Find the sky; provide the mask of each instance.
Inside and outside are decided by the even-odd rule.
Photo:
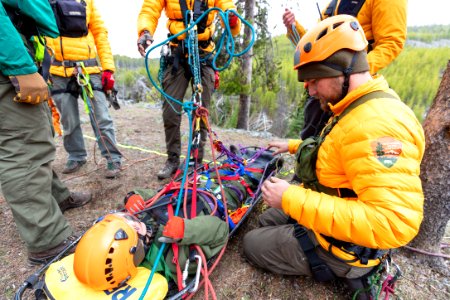
[[[117,54],[126,55],[132,57],[140,57],[136,47],[137,35],[137,19],[143,0],[95,0],[95,3],[102,17],[109,32],[109,38],[113,54]],[[269,28],[274,36],[285,33],[285,28],[282,22],[282,15],[285,8],[290,8],[305,28],[309,28],[315,24],[319,17],[316,2],[319,4],[320,9],[324,9],[330,0],[296,0],[292,1],[282,0],[270,0],[272,7],[269,20],[270,23]],[[450,19],[449,15],[450,7],[450,1],[446,0],[408,0],[408,26],[415,26],[441,24],[450,24]],[[167,38],[167,31],[165,26],[166,20],[164,13],[163,13],[158,25],[155,36],[155,43],[161,42]]]

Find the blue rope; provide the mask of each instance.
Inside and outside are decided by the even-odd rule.
[[[288,32],[288,37],[292,44],[293,44],[295,48],[299,42],[301,37],[300,36],[296,28],[296,27],[294,22],[291,26],[291,30],[292,31]]]
[[[187,28],[156,45],[151,47],[145,56],[145,64],[148,77],[153,85],[162,95],[166,101],[170,100],[180,105],[187,114],[189,121],[189,133],[187,155],[188,158],[191,152],[193,131],[192,123],[193,123],[192,111],[196,109],[195,102],[196,95],[201,91],[196,88],[201,86],[201,74],[199,53],[198,38],[196,27],[198,23],[212,11],[217,11],[223,22],[225,27],[220,39],[218,50],[214,55],[212,62],[212,66],[214,70],[220,71],[229,66],[233,58],[241,56],[250,50],[255,41],[255,32],[253,27],[234,10],[229,10],[224,13],[220,8],[213,7],[204,12],[195,22],[191,22]],[[194,79],[194,89],[192,98],[194,101],[183,102],[181,98],[181,100],[176,99],[169,95],[156,83],[151,75],[148,64],[149,53],[155,49],[175,39],[188,31],[187,37],[189,56],[189,62]],[[252,34],[252,38],[248,46],[242,51],[238,53],[234,54],[234,42],[228,20],[228,16],[231,12],[237,16],[243,23],[251,28]],[[166,244],[164,242],[158,252],[151,273],[141,294],[139,300],[143,300],[149,288],[155,273],[156,266],[162,257]],[[181,185],[180,192],[178,196],[176,209],[174,215],[178,216],[184,192],[184,188],[187,176],[189,165],[189,159],[185,159],[184,172]],[[229,57],[223,68],[217,68],[216,64],[216,60],[219,55],[226,39],[226,49]],[[191,12],[187,10],[185,18]],[[163,78],[160,72],[158,78]]]
[[[176,34],[171,36],[159,44],[152,46],[146,54],[145,59],[146,72],[149,79],[153,85],[163,96],[166,100],[170,100],[182,106],[184,106],[182,99],[180,100],[176,99],[164,92],[164,90],[154,80],[150,72],[148,62],[149,53],[173,40],[191,30],[204,18],[212,11],[217,11],[219,16],[221,17],[224,24],[224,30],[219,40],[218,46],[216,46],[214,51],[210,54],[214,53],[212,64],[213,69],[217,71],[221,71],[228,67],[234,57],[240,57],[250,50],[255,41],[255,31],[251,24],[248,22],[234,10],[228,10],[224,12],[219,8],[213,7],[204,12],[195,22],[191,23],[188,27]],[[242,51],[238,53],[234,53],[235,48],[234,45],[234,41],[229,24],[228,17],[230,13],[235,14],[240,19],[243,24],[250,27],[252,34],[251,40],[248,46]],[[221,53],[225,42],[226,42],[225,48],[229,57],[228,58],[224,66],[220,68],[217,67],[216,62],[217,59]]]

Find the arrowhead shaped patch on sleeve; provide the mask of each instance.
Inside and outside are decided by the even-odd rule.
[[[378,159],[378,161],[388,168],[392,167],[397,161],[402,152],[402,143],[399,141],[391,137],[381,137],[376,140],[371,142],[371,145],[374,156]]]

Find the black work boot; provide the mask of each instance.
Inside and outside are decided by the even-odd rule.
[[[179,157],[177,154],[168,152],[168,159],[165,164],[164,166],[157,174],[158,179],[161,180],[169,178],[176,172],[179,166],[180,162]]]
[[[92,198],[92,194],[90,193],[76,192],[70,192],[70,196],[66,199],[60,203],[58,204],[62,213],[69,209],[76,208],[83,206],[88,203]]]
[[[77,240],[77,236],[71,235],[56,246],[50,249],[38,252],[29,252],[28,255],[28,262],[29,266],[34,266],[48,263],[52,259],[59,254],[75,241]],[[66,255],[70,254],[75,251],[75,247],[73,247],[64,254]]]

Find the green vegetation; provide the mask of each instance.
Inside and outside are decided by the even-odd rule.
[[[297,81],[297,75],[292,68],[294,47],[285,36],[279,36],[272,39],[271,43],[263,45],[255,44],[253,64],[253,77],[251,89],[252,101],[250,115],[254,117],[259,116],[263,112],[269,119],[273,121],[274,133],[281,136],[297,137],[303,123],[303,108],[305,100],[303,85]],[[419,48],[407,45],[401,54],[386,68],[380,72],[388,81],[390,85],[407,105],[412,108],[419,120],[422,121],[435,96],[440,83],[442,74],[450,57],[450,47],[430,48]],[[241,61],[237,57],[228,69],[221,72],[220,87],[213,97],[210,113],[211,121],[218,125],[226,127],[236,127],[239,105],[239,94],[251,87],[244,87],[239,84]],[[145,81],[147,86],[151,86],[146,73],[143,59],[137,59],[121,56],[116,56],[118,86],[125,95],[131,95],[122,89],[132,90],[138,80]],[[428,42],[440,39],[450,39],[450,26],[437,26],[429,26],[408,28],[408,39],[418,40]],[[158,82],[159,58],[148,61],[153,78]],[[136,101],[154,101],[161,98],[153,87],[150,95],[142,97]],[[269,60],[271,56],[275,58]]]
[[[431,25],[429,26],[418,26],[408,27],[407,39],[411,40],[415,40],[429,43],[433,41],[445,39],[450,41],[450,25]]]
[[[379,72],[388,80],[391,87],[398,93],[400,97],[408,106],[412,108],[419,120],[422,121],[428,108],[429,108],[433,101],[440,83],[442,75],[447,65],[450,55],[450,48],[415,48],[407,46],[399,56],[385,69]]]

